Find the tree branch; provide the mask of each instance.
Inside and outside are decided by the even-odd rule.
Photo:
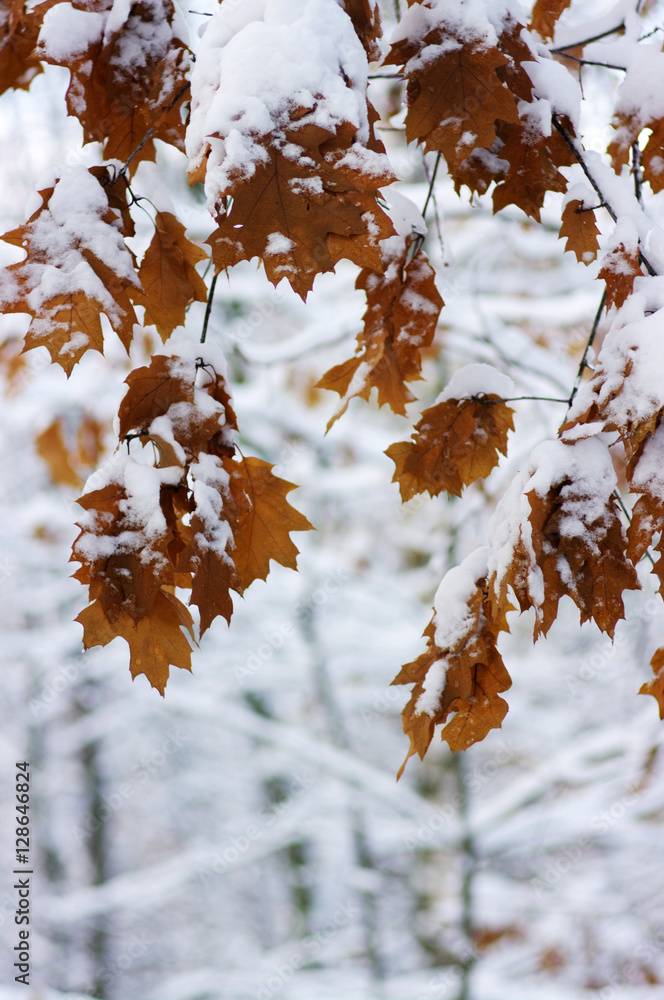
[[[217,272],[212,279],[208,294],[204,319],[200,342],[204,343],[206,340],[207,331],[212,307],[216,284],[219,272]]]
[[[617,215],[589,169],[584,157],[582,148],[580,149],[559,120],[556,114],[552,114],[552,123],[559,133],[581,167],[588,180],[594,189],[613,221],[617,223]],[[641,249],[639,252],[639,260],[643,265],[651,276],[656,276],[657,272]]]

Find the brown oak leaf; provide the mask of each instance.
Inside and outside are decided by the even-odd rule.
[[[184,227],[172,213],[158,212],[155,219],[155,233],[142,261],[139,271],[139,276],[145,295],[143,303],[146,310],[146,319],[155,324],[161,337],[165,342],[176,327],[184,323],[187,306],[194,301],[204,302],[207,298],[207,286],[193,266],[208,257],[206,252],[186,238]]]
[[[303,153],[297,160],[266,142],[266,159],[258,165],[250,178],[240,179],[220,195],[233,195],[230,212],[218,217],[219,226],[208,240],[217,272],[244,260],[259,257],[263,260],[267,276],[275,286],[284,276],[304,300],[317,274],[331,270],[343,256],[360,265],[380,269],[380,240],[392,235],[392,223],[376,201],[377,188],[393,179],[389,174],[373,178],[368,192],[366,176],[341,162],[344,146],[334,146],[342,136],[346,149],[350,144],[350,132],[340,129],[338,135],[318,126],[308,125],[287,134],[288,141],[301,146]],[[322,150],[326,144],[332,144],[332,150]]]
[[[507,161],[509,165],[506,175],[493,192],[494,213],[512,203],[517,205],[528,215],[541,222],[540,212],[547,191],[564,192],[568,183],[557,168],[571,165],[573,155],[555,129],[547,136],[540,131],[539,111],[535,105],[531,114],[528,105],[521,112],[518,123],[501,125],[499,131],[503,143],[498,154],[501,160]]]
[[[178,35],[176,10],[171,0],[145,0],[127,6],[125,20],[115,18],[112,31],[106,28],[114,7],[112,0],[99,0],[92,9],[88,0],[75,0],[71,3],[60,0],[47,0],[36,12],[43,10],[44,23],[36,53],[46,62],[66,67],[72,74],[67,96],[68,113],[78,119],[84,128],[84,142],[98,141],[104,144],[104,158],[128,161],[131,173],[142,160],[155,160],[154,140],[158,138],[182,150],[184,146],[184,126],[180,110],[189,90],[186,74],[189,68],[189,51]],[[63,46],[61,39],[70,35],[71,7],[74,11],[81,40],[74,38],[69,46]]]
[[[501,79],[497,71],[506,66],[509,60],[498,48],[487,45],[485,39],[470,40],[464,37],[458,37],[444,27],[436,27],[421,38],[410,37],[394,44],[384,64],[403,65],[407,84],[406,134],[408,141],[422,141],[426,149],[442,152],[453,176],[457,166],[463,162],[476,147],[491,148],[496,137],[496,121],[516,123],[519,119],[514,95]],[[431,46],[432,58],[421,58],[409,69],[409,61]]]
[[[546,634],[557,617],[560,597],[570,596],[579,609],[582,623],[591,619],[612,638],[618,620],[624,618],[623,591],[641,589],[636,571],[626,554],[626,540],[614,495],[615,475],[606,446],[595,437],[569,443],[551,441],[539,446],[533,454],[531,464],[513,484],[501,503],[508,509],[524,509],[524,499],[530,512],[504,544],[498,563],[508,567],[503,576],[494,569],[490,583],[497,605],[505,604],[508,586],[512,587],[522,611],[533,607],[535,611],[534,639]],[[503,519],[500,505],[495,515],[497,524]]]
[[[381,51],[378,41],[382,35],[382,31],[378,4],[374,4],[367,0],[344,0],[343,7],[350,18],[370,61],[378,61],[381,57]]]
[[[565,205],[562,215],[562,222],[558,238],[567,238],[565,250],[574,252],[578,261],[587,265],[596,259],[599,247],[598,240],[599,231],[596,224],[595,212],[591,209],[586,209],[582,201],[577,199],[572,199]]]
[[[170,665],[191,671],[191,647],[182,630],[186,629],[194,643],[193,622],[188,610],[177,598],[167,591],[160,588],[148,613],[138,621],[124,611],[111,623],[107,618],[100,600],[96,600],[81,612],[76,619],[84,628],[83,639],[85,650],[97,645],[105,646],[118,636],[126,640],[130,648],[130,670],[133,678],[144,673],[152,687],[156,688],[163,696],[168,679]]]
[[[507,432],[513,429],[513,410],[496,395],[490,395],[463,400],[448,399],[425,410],[412,435],[413,440],[393,444],[384,452],[394,461],[396,468],[392,482],[398,482],[402,499],[405,503],[417,494],[427,491],[434,497],[444,490],[459,497],[463,488],[479,478],[488,476],[499,460],[499,453],[507,454]]]
[[[133,256],[124,242],[122,212],[110,206],[105,190],[96,173],[78,166],[62,176],[54,188],[41,191],[42,205],[23,226],[4,234],[3,240],[22,249],[27,255],[25,260],[7,267],[0,275],[0,306],[4,312],[25,312],[33,316],[25,340],[25,350],[45,345],[54,361],[69,375],[86,350],[104,350],[100,314],[105,313],[124,346],[128,351],[137,319],[130,298],[138,298],[140,286]],[[82,232],[71,209],[83,199],[87,203],[86,227]]]
[[[597,277],[606,281],[606,304],[607,310],[613,305],[620,308],[632,292],[635,277],[642,274],[639,258],[638,249],[627,250],[624,243],[620,243],[617,248],[605,256],[602,261],[603,265]]]
[[[664,719],[664,646],[657,649],[650,662],[653,672],[654,678],[644,683],[639,690],[639,694],[645,694],[653,696],[658,703],[660,719]]]
[[[356,288],[366,290],[367,308],[363,318],[364,326],[357,338],[357,354],[347,361],[330,369],[317,384],[318,388],[334,390],[342,397],[341,405],[329,422],[328,429],[345,411],[351,398],[358,396],[368,400],[372,388],[377,388],[379,405],[388,404],[395,413],[406,414],[405,405],[415,398],[404,383],[421,378],[421,351],[432,344],[439,314],[444,303],[435,286],[435,274],[423,252],[419,250],[410,262],[406,263],[410,239],[402,241],[399,254],[384,258],[384,274],[364,269],[356,279]]]
[[[20,88],[27,89],[36,75],[42,72],[41,63],[34,53],[41,22],[40,13],[26,12],[25,0],[0,0],[0,95],[8,90]]]
[[[289,504],[285,497],[297,485],[274,476],[270,463],[248,456],[240,462],[228,459],[223,462],[230,477],[230,489],[237,511],[237,523],[233,526],[234,546],[233,558],[241,589],[245,589],[256,579],[265,580],[269,571],[269,561],[273,560],[288,568],[295,569],[298,550],[290,538],[290,531],[314,530],[307,518]]]
[[[530,29],[537,32],[544,39],[552,39],[555,31],[556,24],[561,15],[570,5],[571,0],[536,0],[533,10],[531,20]]]
[[[458,599],[459,589],[463,591],[464,613],[462,621],[452,623],[446,619],[444,608],[436,612],[424,634],[428,637],[427,650],[414,661],[404,666],[391,684],[397,685],[415,683],[411,697],[402,714],[404,732],[410,737],[410,748],[398,775],[400,777],[409,758],[416,752],[422,760],[432,740],[436,724],[447,723],[441,731],[441,739],[448,742],[452,752],[465,749],[484,738],[492,728],[500,728],[509,706],[499,695],[510,688],[511,680],[496,645],[499,632],[508,630],[506,614],[512,607],[506,602],[501,608],[490,602],[487,588],[486,566],[476,566],[472,581],[465,568],[475,562],[475,552],[462,566],[451,570],[440,588],[450,585]],[[439,639],[438,632],[441,619],[446,621]],[[445,602],[438,592],[436,607]]]

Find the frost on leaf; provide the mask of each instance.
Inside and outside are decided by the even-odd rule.
[[[229,620],[233,610],[231,591],[241,594],[255,579],[267,577],[270,559],[295,569],[297,552],[289,532],[312,528],[308,521],[285,500],[295,485],[275,477],[269,464],[253,458],[235,457],[236,420],[225,379],[223,358],[209,345],[193,345],[188,355],[154,356],[149,365],[135,370],[126,378],[128,388],[119,410],[120,436],[127,444],[137,437],[145,447],[137,458],[116,459],[108,466],[106,486],[78,500],[86,513],[79,523],[82,531],[74,543],[72,559],[82,563],[75,577],[90,588],[90,598],[97,602],[79,618],[86,628],[86,646],[111,640],[105,636],[122,635],[132,646],[132,673],[145,672],[153,685],[163,691],[170,655],[172,664],[189,668],[189,657],[172,626],[164,633],[172,591],[177,587],[191,590],[190,602],[199,608],[201,635],[219,614]],[[190,626],[190,613],[176,601],[178,623]],[[145,666],[146,651],[155,642],[155,672]]]
[[[406,135],[409,142],[416,140],[424,144],[426,149],[443,152],[452,176],[476,146],[491,149],[496,138],[496,121],[517,123],[518,116],[516,98],[497,72],[509,64],[509,58],[498,49],[496,37],[487,21],[487,35],[478,34],[469,28],[464,31],[458,25],[464,11],[447,11],[444,4],[433,10],[415,3],[404,15],[385,63],[403,66],[407,85]]]
[[[68,68],[71,76],[67,97],[68,112],[79,119],[84,130],[84,142],[103,142],[105,158],[126,161],[134,153],[129,169],[133,171],[141,160],[155,160],[154,138],[158,138],[180,149],[184,148],[184,126],[181,119],[181,107],[188,93],[189,50],[181,39],[183,24],[172,0],[145,0],[133,4],[102,0],[91,4],[86,0],[46,0],[37,53],[43,61]],[[136,149],[151,131],[141,150]]]
[[[664,408],[664,387],[660,369],[662,319],[664,314],[648,297],[644,291],[634,291],[615,318],[602,344],[592,378],[581,385],[562,431],[567,432],[574,428],[574,433],[578,435],[587,427],[587,434],[593,434],[600,430],[618,432],[625,448],[628,460],[632,459],[647,436],[654,431],[660,413]]]
[[[566,203],[562,213],[562,223],[558,237],[566,239],[565,251],[574,251],[578,261],[587,265],[596,259],[599,246],[598,241],[599,231],[596,224],[595,212],[585,207],[583,201],[578,199],[571,199]]]
[[[616,478],[607,446],[597,438],[586,438],[569,444],[559,441],[546,442],[536,448],[526,469],[516,478],[498,506],[491,523],[490,588],[498,606],[504,606],[510,586],[522,611],[533,608],[535,612],[534,639],[547,633],[557,616],[560,598],[567,594],[578,606],[582,623],[591,619],[612,638],[617,621],[624,617],[623,590],[640,588],[636,572],[625,551],[626,541],[614,494]]]
[[[626,52],[626,71],[619,89],[612,124],[617,134],[607,150],[616,172],[620,173],[623,166],[628,163],[632,146],[637,142],[642,131],[647,128],[652,131],[641,156],[644,179],[650,183],[654,192],[660,191],[664,185],[664,122],[662,118],[661,89],[658,83],[664,71],[664,55],[659,44],[637,45]]]
[[[441,740],[447,741],[452,751],[463,750],[484,738],[492,728],[500,728],[509,706],[499,695],[510,688],[511,680],[496,645],[499,632],[508,630],[506,614],[511,607],[506,601],[501,607],[491,602],[487,588],[487,548],[474,551],[461,565],[447,572],[436,594],[433,618],[424,633],[428,639],[427,650],[413,662],[405,665],[392,683],[396,685],[414,683],[411,699],[402,713],[403,728],[410,740],[410,749],[398,775],[400,777],[409,758],[416,752],[422,760],[432,740],[436,724],[447,723],[441,731]]]
[[[406,502],[416,495],[426,491],[433,497],[444,490],[453,495],[460,496],[463,488],[479,478],[486,477],[499,462],[499,453],[507,454],[507,432],[513,429],[513,410],[494,394],[468,399],[445,399],[425,410],[412,435],[412,440],[393,444],[385,452],[396,465],[393,482],[398,482],[402,500]]]
[[[598,277],[606,282],[606,303],[607,309],[614,305],[619,309],[632,292],[635,278],[642,273],[639,261],[638,246],[627,249],[624,243],[620,243],[617,248],[605,256],[602,261],[603,266],[599,272]]]
[[[651,660],[650,664],[652,668],[654,676],[651,680],[644,683],[639,690],[639,694],[648,694],[655,698],[658,704],[660,719],[664,719],[664,647],[660,647],[656,651]]]
[[[27,89],[35,76],[42,71],[41,65],[34,52],[41,22],[41,17],[33,12],[27,13],[24,0],[0,0],[0,94],[10,89],[20,88]]]
[[[420,249],[407,264],[412,238],[396,236],[384,241],[382,254],[383,264],[382,273],[365,268],[357,278],[356,288],[366,291],[367,309],[363,317],[364,325],[357,338],[357,352],[354,357],[332,368],[317,382],[317,387],[338,392],[341,397],[341,404],[328,424],[328,429],[345,411],[351,398],[358,396],[368,400],[372,389],[377,388],[379,405],[388,404],[394,412],[406,415],[405,405],[415,398],[404,383],[420,379],[421,351],[432,344],[443,301],[435,286],[435,275],[426,256]]]
[[[142,261],[139,271],[139,276],[145,295],[143,303],[146,311],[146,320],[155,324],[164,342],[176,328],[184,323],[186,309],[193,301],[204,302],[207,298],[207,286],[195,268],[196,264],[207,258],[206,252],[186,238],[184,226],[170,212],[157,213],[155,220],[155,233]]]
[[[3,240],[25,250],[25,261],[11,265],[0,272],[0,307],[5,312],[29,313],[32,318],[25,340],[25,351],[43,345],[68,375],[87,349],[103,351],[103,339],[100,316],[104,312],[128,352],[137,319],[130,298],[136,299],[140,284],[135,270],[134,259],[123,238],[125,223],[120,209],[111,207],[105,190],[94,171],[73,167],[57,181],[54,187],[40,192],[42,205],[23,226],[3,235]]]
[[[273,0],[267,0],[263,13],[250,16],[239,30],[233,10],[222,5],[207,26],[192,78],[192,113],[187,132],[190,183],[204,181],[208,204],[219,226],[208,240],[217,272],[252,257],[262,258],[269,281],[276,285],[284,276],[304,299],[317,273],[333,270],[339,259],[348,258],[360,267],[381,268],[380,240],[393,234],[391,222],[376,200],[379,187],[394,180],[382,145],[374,135],[375,113],[366,100],[367,60],[350,18],[334,0],[305,0],[294,18]],[[319,32],[322,5],[327,32]]]

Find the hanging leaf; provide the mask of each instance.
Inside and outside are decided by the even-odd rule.
[[[513,410],[493,393],[482,397],[463,400],[447,399],[425,410],[412,435],[412,441],[395,443],[384,452],[394,461],[396,468],[392,482],[398,482],[403,503],[425,490],[433,497],[444,490],[453,495],[460,496],[463,488],[476,480],[487,476],[498,463],[500,454],[507,454],[507,433],[513,429]]]
[[[363,317],[364,325],[357,338],[358,347],[356,356],[328,371],[317,384],[318,388],[334,390],[342,397],[340,406],[328,424],[328,430],[345,411],[351,398],[358,396],[368,400],[372,389],[377,388],[379,405],[388,404],[395,413],[406,414],[405,405],[415,398],[404,383],[420,379],[422,350],[430,346],[433,340],[439,315],[444,303],[435,286],[435,275],[425,254],[421,250],[406,264],[411,239],[404,240],[394,237],[389,242],[398,241],[398,252],[383,251],[383,274],[364,269],[356,279],[356,288],[365,290],[367,298],[367,309]]]
[[[42,67],[34,52],[41,24],[40,13],[26,12],[25,0],[0,0],[0,94],[11,89],[21,88],[27,90],[35,76],[42,72]]]
[[[654,674],[654,678],[644,683],[639,690],[639,694],[645,694],[650,695],[655,698],[658,704],[660,719],[664,719],[664,646],[657,649],[650,662]]]
[[[140,161],[155,159],[154,138],[184,149],[184,127],[181,114],[182,105],[188,94],[189,51],[179,36],[178,15],[172,0],[144,0],[120,8],[110,0],[100,0],[92,8],[88,0],[48,0],[35,11],[44,11],[37,55],[46,62],[68,68],[71,76],[67,97],[68,112],[79,119],[84,128],[84,142],[103,142],[105,159],[131,160],[129,169],[132,173]]]
[[[616,308],[620,308],[632,292],[635,277],[642,273],[639,258],[638,248],[628,250],[622,242],[618,247],[603,258],[603,265],[597,277],[606,281],[606,305],[608,310],[613,304]]]
[[[78,166],[69,170],[52,188],[40,192],[42,205],[23,226],[4,235],[3,240],[23,249],[27,254],[25,261],[8,266],[0,275],[0,307],[6,312],[25,312],[33,316],[25,340],[25,350],[43,345],[68,375],[87,350],[104,351],[100,315],[105,314],[128,352],[136,317],[130,298],[136,298],[140,288],[133,257],[122,238],[122,213],[110,207],[104,188],[92,171]]]
[[[459,566],[449,571],[436,594],[434,616],[424,633],[428,640],[426,652],[411,663],[405,665],[392,683],[396,685],[414,683],[411,698],[402,714],[404,732],[410,737],[410,749],[399,772],[400,777],[409,758],[416,752],[422,760],[432,740],[436,724],[447,723],[441,731],[441,739],[448,742],[452,752],[465,749],[484,738],[493,728],[500,728],[509,706],[499,695],[512,685],[496,645],[499,632],[508,630],[505,613],[512,608],[506,601],[501,607],[490,601],[487,586],[487,548],[473,553]]]
[[[505,606],[508,586],[513,589],[522,611],[532,607],[535,611],[534,639],[546,634],[557,617],[560,597],[570,596],[579,609],[582,623],[591,619],[612,638],[618,620],[624,618],[623,591],[640,589],[637,573],[626,555],[626,541],[614,494],[615,474],[606,445],[597,438],[585,438],[569,444],[559,441],[546,442],[534,449],[529,466],[517,478],[501,501],[494,516],[495,537],[492,555],[490,587],[498,606]]]
[[[155,220],[155,233],[139,268],[139,278],[145,294],[144,302],[147,320],[155,324],[164,342],[177,326],[184,324],[186,309],[193,301],[204,302],[207,298],[207,286],[193,266],[208,257],[204,251],[186,238],[184,226],[170,213],[157,213]]]
[[[563,210],[559,238],[566,238],[565,250],[574,252],[578,261],[587,265],[596,259],[599,247],[598,240],[599,231],[596,224],[595,212],[591,209],[586,209],[582,200],[574,199],[567,202]]]
[[[97,600],[82,611],[76,619],[84,628],[83,644],[86,650],[97,645],[105,646],[117,637],[125,638],[130,648],[130,671],[134,679],[140,674],[145,674],[151,685],[164,695],[171,665],[191,671],[191,647],[182,630],[186,629],[194,642],[192,618],[186,607],[173,595],[160,589],[148,613],[137,621],[124,611],[110,623],[104,612],[101,601]]]

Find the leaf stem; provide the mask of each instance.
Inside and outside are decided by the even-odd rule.
[[[203,344],[206,340],[207,331],[212,307],[216,284],[219,272],[217,272],[212,279],[207,299],[203,325],[200,341]]]

